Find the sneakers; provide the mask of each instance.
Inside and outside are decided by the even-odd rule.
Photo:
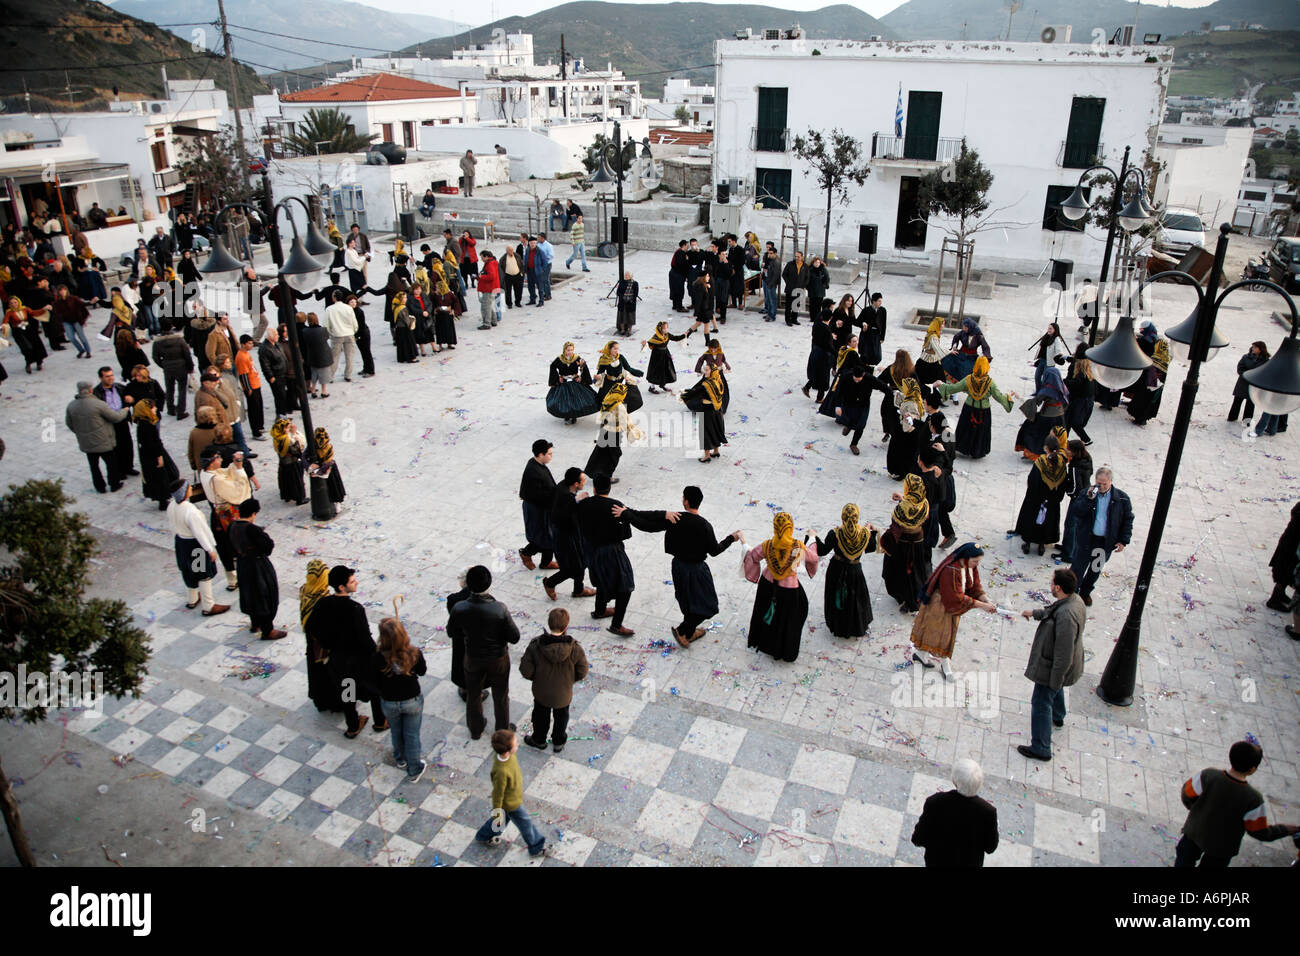
[[[419,771],[415,775],[408,774],[406,780],[407,783],[418,783],[423,777],[427,771],[429,763],[426,761],[421,764]]]

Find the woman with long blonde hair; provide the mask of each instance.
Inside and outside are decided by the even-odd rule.
[[[406,771],[408,782],[416,782],[422,777],[427,767],[420,738],[424,699],[419,680],[428,670],[421,649],[412,645],[405,627],[398,617],[385,617],[379,624],[379,638],[372,664],[372,676],[382,702],[383,711],[389,726],[397,766]]]
[[[1087,344],[1082,342],[1076,350],[1066,381],[1066,387],[1070,395],[1065,417],[1065,423],[1068,429],[1079,437],[1085,445],[1092,445],[1092,440],[1084,428],[1090,420],[1094,406],[1096,386],[1090,360],[1086,358]]]

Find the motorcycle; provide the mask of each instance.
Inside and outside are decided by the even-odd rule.
[[[1269,280],[1270,276],[1269,268],[1262,255],[1257,263],[1254,259],[1248,260],[1242,270],[1241,279],[1247,282],[1244,288],[1259,291],[1265,290],[1269,287],[1261,284],[1254,284],[1249,280]]]

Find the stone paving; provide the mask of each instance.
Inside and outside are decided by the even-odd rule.
[[[982,764],[1003,837],[990,865],[1167,865],[1183,816],[1177,789],[1191,770],[1225,764],[1228,745],[1250,733],[1265,747],[1265,761],[1255,779],[1275,820],[1298,822],[1296,647],[1264,604],[1270,588],[1268,558],[1300,488],[1294,432],[1250,442],[1225,421],[1238,356],[1256,338],[1275,348],[1285,333],[1268,319],[1266,297],[1240,292],[1223,309],[1220,328],[1233,344],[1203,370],[1200,396],[1145,618],[1137,695],[1132,708],[1109,708],[1093,693],[1132,592],[1185,367],[1174,363],[1159,420],[1138,429],[1123,410],[1093,414],[1093,461],[1110,464],[1135,506],[1134,545],[1109,561],[1088,618],[1086,675],[1069,693],[1070,714],[1050,764],[1025,761],[1014,748],[1028,738],[1030,683],[1022,677],[1034,625],[976,613],[962,620],[953,666],[978,694],[956,699],[906,664],[910,624],[885,594],[874,556],[865,561],[876,616],[869,637],[855,643],[831,637],[821,619],[821,576],[805,584],[812,608],[797,663],[776,663],[744,646],[754,589],[739,574],[740,546],[712,561],[722,609],[707,637],[683,652],[667,633],[677,614],[660,537],[636,533],[627,546],[638,575],[627,623],[636,637],[617,639],[588,618],[590,603],[562,596],[593,667],[575,695],[570,746],[560,755],[521,748],[527,804],[556,849],[545,865],[755,864],[920,864],[909,838],[925,796],[945,788],[953,759],[970,756]],[[613,332],[612,264],[593,259],[592,271],[559,284],[547,308],[508,312],[499,329],[476,332],[477,304],[459,325],[460,349],[399,367],[385,332],[374,334],[378,376],[336,385],[312,413],[330,432],[349,495],[338,518],[322,525],[277,500],[270,444],[258,444],[264,523],[275,540],[287,641],[252,643],[238,611],[209,621],[186,609],[161,516],[133,485],[117,496],[96,496],[62,413],[77,379],[91,373],[56,353],[38,375],[11,374],[0,390],[0,433],[7,445],[0,483],[59,476],[98,529],[138,541],[138,564],[120,590],[154,640],[143,698],[110,703],[103,717],[64,715],[70,734],[165,776],[210,812],[239,807],[273,821],[277,840],[319,840],[379,865],[528,864],[511,827],[505,852],[473,845],[472,831],[489,813],[489,747],[469,740],[449,670],[444,601],[463,567],[488,563],[526,641],[540,632],[550,604],[514,550],[523,542],[516,483],[534,437],[556,442],[553,472],[584,463],[596,430],[589,419],[569,428],[544,413],[547,364],[569,338],[590,363]],[[637,508],[676,508],[684,483],[704,488],[703,512],[721,535],[740,527],[752,546],[768,535],[775,509],[791,511],[799,534],[832,528],[845,501],[858,502],[865,520],[886,526],[896,484],[884,474],[884,447],[869,429],[859,458],[801,394],[809,331],[734,313],[720,336],[733,369],[725,454],[706,468],[693,448],[631,449],[624,455],[614,496]],[[345,740],[341,720],[318,714],[308,700],[296,595],[309,555],[355,566],[373,625],[403,595],[402,617],[429,659],[423,739],[436,765],[413,785],[394,767],[386,733]],[[984,581],[998,606],[1019,610],[1044,601],[1053,565],[1008,541],[1028,468],[1011,450],[1019,415],[995,411],[992,455],[958,462],[957,532],[985,546]],[[1000,386],[1026,394],[1033,388],[1028,348],[1056,300],[1034,276],[1002,275],[994,300],[978,302]],[[932,304],[919,282],[876,265],[874,276],[891,312],[885,351],[919,348],[921,332],[903,326],[911,307]],[[676,332],[689,324],[667,308],[666,255],[639,251],[627,260],[642,286],[638,336],[670,316]],[[1186,316],[1191,302],[1161,288],[1154,321],[1163,329]],[[1290,843],[1246,844],[1239,863],[1285,864]],[[530,690],[516,672],[511,687],[514,718],[527,730]],[[183,470],[185,425],[167,419],[163,437]],[[703,346],[673,346],[682,385]],[[646,395],[646,411],[678,411],[673,397]],[[647,357],[635,341],[624,349],[637,369]],[[112,363],[110,346],[99,340],[95,357]],[[380,308],[370,305],[370,327],[382,327]],[[239,679],[268,662],[270,676]]]

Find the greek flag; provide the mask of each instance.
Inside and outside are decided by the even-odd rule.
[[[904,117],[903,110],[902,91],[900,82],[895,117],[895,136],[900,137],[903,135],[903,121]]]

